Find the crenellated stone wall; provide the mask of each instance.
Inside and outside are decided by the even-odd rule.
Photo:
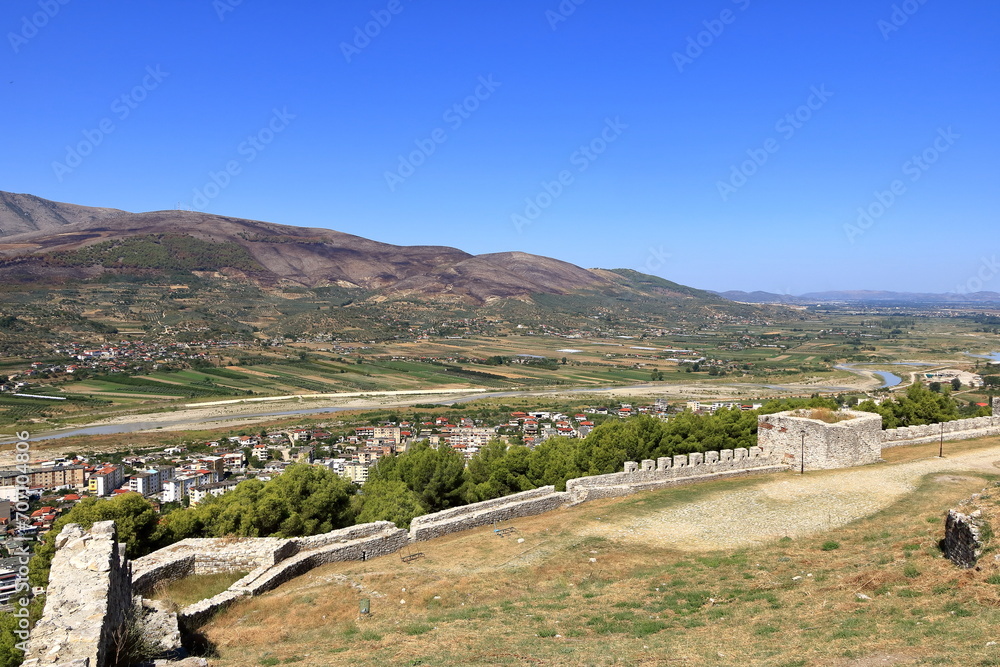
[[[107,667],[114,656],[116,644],[121,638],[126,620],[132,606],[131,568],[124,556],[124,545],[119,544],[114,521],[96,522],[88,532],[78,524],[67,524],[56,538],[56,552],[52,562],[50,577],[43,614],[32,630],[23,666],[38,667],[70,664],[91,667]]]
[[[882,449],[904,445],[919,444],[938,441],[942,439],[948,441],[977,438],[995,435],[1000,435],[1000,412],[995,405],[998,399],[994,399],[994,416],[964,419],[934,424],[896,428],[883,431]]]
[[[624,464],[624,472],[572,479],[567,482],[567,491],[573,504],[603,498],[623,496],[642,491],[735,476],[781,472],[788,469],[777,456],[758,447],[751,447],[674,456]]]

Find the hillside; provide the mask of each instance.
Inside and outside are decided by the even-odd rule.
[[[222,332],[256,328],[281,332],[366,329],[376,336],[397,322],[428,323],[482,317],[510,323],[575,328],[598,319],[608,322],[639,321],[664,325],[772,316],[773,309],[730,302],[720,296],[628,270],[585,269],[560,260],[522,252],[501,252],[479,255],[444,246],[396,246],[328,229],[306,228],[186,211],[136,213],[59,204],[30,196],[3,193],[0,199],[0,219],[6,224],[0,237],[0,280],[11,302],[24,303],[23,314],[40,308],[36,323],[58,318],[59,303],[70,305],[75,316],[94,317],[113,329],[123,325],[197,327],[208,320]]]
[[[123,212],[116,209],[87,207],[50,201],[29,194],[18,194],[0,191],[0,238],[31,232],[53,232],[67,225],[78,224],[92,224]]]

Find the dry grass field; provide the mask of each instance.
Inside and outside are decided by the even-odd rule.
[[[218,652],[209,664],[220,667],[255,665],[777,665],[1000,665],[1000,568],[989,550],[977,570],[958,570],[938,550],[946,510],[992,484],[1000,471],[1000,439],[946,444],[946,458],[938,460],[936,445],[888,450],[886,464],[800,476],[789,474],[691,486],[592,503],[512,523],[518,532],[500,539],[487,527],[416,545],[425,557],[405,565],[398,556],[322,567],[266,595],[240,603],[220,615],[203,630]],[[359,615],[359,601],[371,600],[371,615]],[[825,497],[829,508],[816,510]]]

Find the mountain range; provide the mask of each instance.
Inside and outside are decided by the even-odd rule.
[[[816,292],[799,295],[778,294],[760,291],[748,292],[734,291],[714,292],[723,298],[742,303],[803,305],[843,303],[881,305],[971,305],[983,305],[1000,304],[1000,293],[989,291],[983,291],[968,293],[919,293],[866,290],[851,290]]]
[[[389,322],[442,320],[479,314],[505,321],[573,327],[597,319],[667,325],[691,322],[768,319],[777,311],[773,307],[737,304],[716,294],[627,269],[586,269],[564,261],[523,252],[503,252],[475,255],[447,246],[398,246],[323,228],[306,228],[197,212],[173,210],[139,213],[54,202],[31,195],[0,192],[0,282],[10,295],[16,290],[35,305],[65,303],[81,313],[88,312],[77,292],[56,300],[54,290],[107,287],[100,295],[102,316],[127,323],[140,310],[144,321],[186,323],[193,318],[232,326],[277,327],[308,321],[303,328],[346,326],[343,319],[363,312],[362,320],[350,320],[360,330]],[[125,303],[140,285],[144,291],[144,304]],[[166,307],[158,320],[152,313],[162,306],[174,308],[172,318]],[[178,292],[180,282],[189,290]]]

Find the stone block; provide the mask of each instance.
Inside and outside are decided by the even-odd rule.
[[[702,465],[704,458],[702,453],[692,453],[688,455],[689,466],[697,466]]]
[[[673,458],[673,468],[680,468],[688,466],[688,455],[675,455]]]
[[[639,468],[639,463],[631,461],[627,461],[624,465],[624,473],[632,473],[637,472]]]
[[[663,471],[669,469],[671,466],[671,457],[659,457],[657,460],[657,471]]]
[[[644,471],[651,471],[655,470],[655,465],[656,465],[655,461],[650,459],[645,459],[647,460],[642,460],[641,465],[641,469]]]

